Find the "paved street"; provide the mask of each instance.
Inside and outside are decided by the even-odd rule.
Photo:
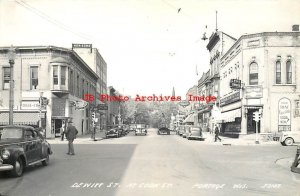
[[[51,141],[53,150],[49,166],[39,166],[27,169],[22,178],[13,178],[0,174],[0,195],[23,196],[45,195],[58,196],[70,195],[74,196],[91,195],[117,196],[148,195],[162,196],[203,195],[300,195],[300,175],[290,172],[290,165],[281,160],[292,159],[295,155],[296,147],[285,147],[278,145],[259,145],[255,146],[237,145],[230,146],[198,141],[190,141],[176,135],[157,135],[155,129],[150,129],[148,136],[136,136],[132,133],[124,137],[95,141],[82,142],[78,139],[75,145],[75,156],[66,155],[67,145],[65,141]]]

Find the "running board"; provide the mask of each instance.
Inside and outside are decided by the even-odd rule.
[[[41,159],[37,161],[31,162],[33,163],[28,164],[28,166],[31,166],[46,160],[46,158],[42,159]]]

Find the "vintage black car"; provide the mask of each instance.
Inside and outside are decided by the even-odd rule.
[[[121,133],[118,127],[119,126],[114,126],[116,127],[110,127],[105,133],[105,138],[115,137],[117,138],[121,136]]]
[[[4,171],[8,171],[12,176],[18,177],[22,176],[23,172],[26,167],[40,163],[45,166],[49,164],[49,156],[52,152],[50,144],[45,140],[41,133],[36,130],[30,126],[21,126],[13,125],[11,126],[0,126],[0,172]]]

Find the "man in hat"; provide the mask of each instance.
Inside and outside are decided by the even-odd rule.
[[[74,125],[73,127],[72,121],[69,121],[69,124],[65,133],[66,137],[66,138],[68,141],[68,153],[66,154],[71,155],[75,155],[74,150],[73,142],[76,137],[76,136],[78,133],[78,132]]]

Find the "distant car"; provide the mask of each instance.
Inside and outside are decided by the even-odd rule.
[[[49,156],[53,153],[50,145],[39,132],[30,126],[21,126],[13,125],[11,126],[1,126],[0,129],[0,172],[4,171],[8,171],[11,175],[15,177],[19,177],[23,175],[24,169],[26,167],[40,163],[45,166],[49,164]]]
[[[281,138],[280,136],[280,141],[282,145],[286,146],[290,146],[294,144],[295,143],[300,143],[300,131],[283,131],[282,134]]]
[[[170,130],[166,127],[162,127],[158,129],[157,133],[158,135],[165,134],[170,135]]]
[[[202,129],[199,127],[191,127],[188,131],[186,137],[188,140],[193,139],[205,139],[203,138]]]
[[[189,126],[184,126],[184,129],[182,135],[183,138],[186,138],[190,128]]]
[[[137,124],[136,127],[135,131],[135,135],[147,135],[147,130],[145,124]]]
[[[120,137],[121,134],[120,133],[118,126],[114,126],[116,127],[112,127],[108,129],[105,133],[105,137],[106,139],[111,137],[115,137],[116,138]]]

